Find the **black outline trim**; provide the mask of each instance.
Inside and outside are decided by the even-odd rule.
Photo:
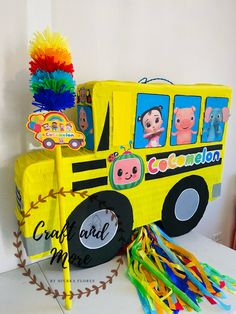
[[[74,182],[72,182],[72,187],[73,191],[77,191],[79,190],[92,188],[100,186],[107,185],[108,183],[108,178],[107,176],[105,177],[96,178],[92,179],[86,180]]]
[[[110,138],[109,134],[110,124],[110,110],[109,103],[108,101],[107,113],[106,111],[106,116],[102,133],[98,147],[97,151],[102,151],[109,150],[109,146]]]
[[[85,171],[89,170],[93,170],[97,169],[106,168],[106,159],[102,159],[98,160],[95,160],[91,161],[81,162],[73,163],[72,166],[72,171],[73,173]]]

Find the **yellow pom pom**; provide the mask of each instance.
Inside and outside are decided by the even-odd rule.
[[[37,32],[34,34],[34,38],[30,43],[29,51],[30,55],[33,60],[40,58],[42,58],[45,56],[53,56],[55,61],[62,61],[66,63],[64,64],[70,64],[71,62],[71,56],[69,48],[67,41],[60,33],[55,32],[53,33],[48,27],[45,31],[41,32]]]

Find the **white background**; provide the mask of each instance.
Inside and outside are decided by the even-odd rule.
[[[12,232],[17,229],[13,210],[15,203],[13,162],[18,155],[27,151],[32,137],[23,127],[28,115],[32,110],[32,96],[29,91],[28,81],[29,77],[28,64],[28,43],[34,31],[41,30],[51,25],[53,31],[58,31],[68,38],[72,53],[76,82],[80,83],[90,80],[123,80],[136,81],[143,77],[165,77],[176,83],[193,83],[200,82],[219,83],[232,86],[235,94],[236,78],[236,0],[88,0],[0,0],[1,7],[0,62],[0,192],[0,272],[17,267],[14,255]],[[229,245],[234,221],[235,195],[236,154],[235,141],[235,124],[236,118],[235,97],[233,97],[228,133],[223,178],[223,189],[221,198],[209,204],[205,216],[195,230],[209,237],[218,232],[222,232],[223,242]]]

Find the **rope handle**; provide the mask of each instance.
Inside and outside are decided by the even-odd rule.
[[[174,83],[164,78],[158,78],[160,77],[149,79],[146,77],[144,77],[138,81],[138,83],[145,84],[149,83],[153,81],[163,81],[168,83],[174,85]]]

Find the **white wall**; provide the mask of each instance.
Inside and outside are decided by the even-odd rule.
[[[28,89],[27,56],[27,18],[26,1],[21,1],[21,6],[16,11],[16,1],[1,2],[1,28],[0,41],[1,45],[0,56],[0,106],[1,110],[0,123],[0,254],[1,258],[0,263],[0,271],[15,267],[17,262],[14,256],[12,243],[13,239],[12,235],[16,228],[16,220],[13,213],[13,209],[15,204],[13,170],[13,164],[14,160],[18,154],[25,150],[24,120],[30,98]]]
[[[0,264],[0,272],[17,266],[12,243],[12,233],[16,228],[15,218],[13,213],[14,201],[13,161],[17,155],[27,150],[30,138],[23,126],[28,112],[33,111],[30,105],[32,99],[28,87],[28,65],[27,44],[33,31],[40,30],[51,24],[54,31],[59,31],[68,38],[71,48],[77,83],[92,80],[100,80],[107,79],[136,81],[142,77],[165,77],[176,83],[185,83],[206,82],[228,84],[234,88],[236,84],[236,41],[235,37],[236,19],[236,2],[232,0],[94,0],[21,0],[20,5],[18,0],[0,1],[2,10],[1,27],[1,56],[0,105],[1,109],[0,124],[0,243]],[[209,236],[219,231],[223,231],[223,242],[229,245],[235,202],[236,150],[234,140],[234,121],[236,121],[235,96],[232,105],[224,169],[222,197],[208,205],[207,212],[197,228],[202,233]]]
[[[15,199],[14,170],[14,161],[18,155],[28,150],[29,145],[32,140],[32,136],[26,131],[25,126],[28,114],[32,111],[31,101],[33,97],[29,91],[29,67],[28,42],[32,35],[33,31],[44,28],[51,20],[51,12],[46,0],[37,1],[33,0],[7,0],[9,1],[0,0],[1,10],[0,29],[1,27],[0,38],[1,47],[0,52],[0,119],[0,258],[0,272],[2,272],[17,267],[17,261],[14,255],[15,250],[12,244],[13,240],[13,232],[17,230],[16,219],[14,215]]]
[[[210,0],[105,0],[71,0],[67,1],[59,0],[52,0],[52,24],[54,29],[66,34],[71,47],[77,82],[108,79],[136,81],[144,76],[151,77],[165,77],[176,83],[189,83],[204,82],[228,84],[234,87],[236,83],[236,41],[235,37],[236,17],[236,1]],[[208,237],[218,232],[222,232],[223,243],[229,244],[234,216],[235,196],[236,164],[233,160],[236,156],[236,149],[234,143],[236,112],[233,100],[232,113],[229,124],[228,139],[223,177],[223,190],[221,198],[209,204],[206,214],[197,229]]]

